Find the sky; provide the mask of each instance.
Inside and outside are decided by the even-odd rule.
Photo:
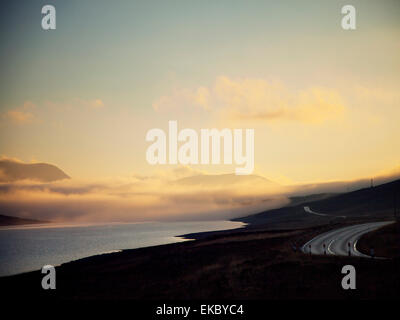
[[[44,162],[56,165],[73,178],[90,179],[144,175],[161,175],[177,166],[152,166],[146,162],[146,131],[155,128],[168,129],[168,120],[178,120],[178,128],[253,128],[255,132],[255,173],[283,185],[357,179],[390,172],[400,166],[400,41],[400,1],[350,1],[356,9],[357,30],[341,29],[341,7],[349,1],[167,1],[9,1],[4,5],[1,13],[0,50],[0,155],[26,162]],[[41,30],[41,6],[52,3],[56,8],[57,30]],[[234,172],[234,166],[193,165],[191,169],[212,174]]]

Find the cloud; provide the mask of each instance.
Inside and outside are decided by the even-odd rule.
[[[169,110],[183,110],[193,108],[199,108],[209,112],[214,113],[223,118],[239,121],[267,122],[280,121],[293,121],[311,124],[320,124],[330,120],[341,118],[346,110],[345,103],[339,93],[332,89],[320,87],[312,87],[301,90],[291,90],[282,83],[274,82],[269,82],[263,79],[246,78],[242,79],[233,79],[223,76],[219,76],[212,87],[200,87],[193,89],[176,89],[170,96],[163,96],[154,102],[153,106],[156,111]]]
[[[23,105],[22,106],[15,109],[9,110],[3,114],[3,117],[7,120],[14,124],[21,125],[32,123],[35,118],[34,113],[33,115],[32,110],[36,107],[33,103],[29,101],[25,101]]]
[[[21,125],[25,124],[30,123],[32,122],[34,117],[33,114],[26,112],[14,110],[11,110],[6,113],[7,118],[16,124]]]
[[[88,101],[85,103],[88,104],[90,108],[94,109],[98,109],[104,107],[104,102],[100,99],[94,99],[96,100]]]
[[[57,112],[57,114],[61,112],[79,112],[83,113],[102,109],[106,106],[104,102],[101,98],[88,99],[76,98],[64,100],[48,100],[44,102],[42,106],[43,110],[47,110],[47,112]]]
[[[208,110],[210,108],[209,101],[211,93],[209,89],[205,87],[199,87],[195,89],[185,89],[187,88],[174,89],[171,95],[166,95],[162,96],[158,99],[152,104],[154,110],[159,111],[168,110],[176,110],[186,106],[190,106],[196,108]]]
[[[99,110],[105,107],[105,104],[103,100],[99,98],[93,99],[84,99],[76,98],[71,100],[62,102],[58,101],[47,101],[38,108],[36,104],[30,101],[26,101],[20,106],[1,113],[0,118],[9,123],[22,126],[35,122],[42,122],[45,117],[46,119],[45,111],[46,113],[46,108],[52,110],[59,112],[77,110]],[[63,125],[61,121],[56,122],[52,120],[51,125],[54,127],[59,127]]]
[[[353,91],[357,100],[363,104],[370,103],[374,105],[380,104],[393,105],[397,107],[400,103],[400,93],[398,88],[371,87],[367,87],[362,85],[356,85]]]
[[[229,219],[283,206],[289,203],[289,196],[311,194],[350,191],[369,186],[370,180],[366,179],[284,186],[278,185],[259,176],[211,175],[203,174],[186,177],[190,171],[183,168],[181,172],[172,172],[170,178],[165,178],[169,175],[138,176],[94,181],[70,180],[48,183],[40,183],[29,181],[10,183],[0,183],[0,210],[1,214],[60,222],[117,222],[211,220]],[[387,182],[399,177],[399,168],[385,175],[373,178],[375,184]],[[175,179],[183,173],[186,178]]]
[[[30,181],[0,184],[0,209],[3,214],[23,217],[62,222],[63,221],[132,221],[177,220],[215,220],[228,219],[251,213],[257,212],[286,204],[289,200],[283,195],[277,193],[278,189],[267,184],[256,184],[252,181],[247,181],[248,177],[234,184],[209,184],[206,189],[202,183],[182,183],[175,178],[189,175],[190,169],[184,168],[178,172],[173,172],[168,179],[165,175],[161,176],[138,177],[113,179],[98,181],[64,181],[48,183],[38,183]],[[210,177],[215,180],[219,177]]]
[[[6,155],[0,155],[0,161],[11,161],[19,163],[24,163],[23,161],[19,159],[14,157],[10,157]]]

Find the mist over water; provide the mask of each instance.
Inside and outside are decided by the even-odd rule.
[[[240,222],[224,221],[203,221],[199,222],[154,222],[144,223],[73,226],[53,226],[6,228],[0,230],[0,276],[10,275],[40,269],[46,264],[57,265],[74,260],[86,257],[126,249],[130,249],[186,241],[176,236],[190,233],[231,229],[242,227],[244,224]]]

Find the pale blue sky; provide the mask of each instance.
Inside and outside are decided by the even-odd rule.
[[[115,175],[147,170],[144,155],[146,130],[165,124],[168,119],[176,119],[189,126],[190,118],[176,114],[158,116],[152,108],[154,101],[178,88],[212,87],[218,77],[261,79],[282,81],[289,90],[300,90],[312,86],[327,87],[338,91],[348,101],[355,99],[347,90],[350,85],[382,89],[386,97],[398,89],[400,65],[399,45],[400,1],[351,1],[357,11],[357,31],[343,31],[340,26],[340,8],[350,1],[166,1],[10,1],[2,8],[0,52],[1,73],[0,110],[4,115],[12,109],[31,113],[35,120],[25,125],[9,124],[2,118],[0,148],[2,155],[29,161],[33,159],[55,163],[72,175]],[[296,181],[316,179],[317,173],[311,176],[304,173],[306,166],[296,173],[292,165],[283,166],[277,146],[268,157],[262,154],[258,157],[262,173],[278,172]],[[43,4],[53,4],[57,11],[57,30],[43,31],[40,25]],[[395,164],[397,156],[387,145],[386,165],[375,159],[361,171],[357,171],[357,175]],[[389,119],[393,119],[392,106],[398,102],[397,97],[376,109]],[[356,169],[345,171],[317,172],[323,179],[333,179],[341,173],[342,179]],[[388,121],[386,130],[376,142],[378,148],[386,137],[396,136],[394,124]],[[276,145],[287,140],[267,127],[259,135],[269,135]],[[82,106],[99,98],[105,106],[94,112]],[[33,109],[22,108],[27,101],[34,105]],[[360,106],[355,103],[349,107],[360,110]],[[298,161],[306,161],[298,151]],[[310,141],[313,146],[323,142]],[[364,131],[355,132],[362,137]]]

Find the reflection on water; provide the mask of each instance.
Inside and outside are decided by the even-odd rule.
[[[221,230],[238,228],[245,225],[239,222],[223,221],[202,221],[200,222],[165,222],[95,225],[32,225],[0,229],[0,276],[8,275],[40,269],[45,264],[56,265],[89,256],[121,250],[185,241],[186,240],[176,236],[196,232]]]

